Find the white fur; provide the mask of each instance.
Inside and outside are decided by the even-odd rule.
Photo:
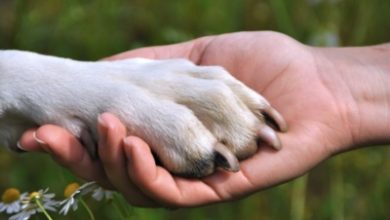
[[[116,115],[125,123],[130,134],[136,135],[147,141],[164,165],[171,171],[176,173],[201,172],[205,175],[211,172],[211,168],[206,171],[200,171],[195,162],[206,158],[212,159],[216,143],[222,141],[240,159],[256,152],[256,132],[264,124],[260,110],[270,108],[266,100],[258,94],[234,78],[221,67],[197,66],[187,60],[179,59],[158,61],[138,58],[119,61],[84,62],[20,51],[0,51],[0,144],[13,148],[23,132],[30,127],[47,123],[54,123],[67,129],[77,137],[84,138],[83,141],[97,140],[96,124],[98,115],[107,111]]]

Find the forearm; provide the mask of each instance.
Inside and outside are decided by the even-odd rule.
[[[376,46],[348,48],[338,48],[318,49],[322,53],[327,60],[325,69],[333,71],[325,73],[330,75],[333,81],[332,90],[339,100],[339,105],[344,117],[350,128],[352,140],[352,147],[390,143],[390,43]]]

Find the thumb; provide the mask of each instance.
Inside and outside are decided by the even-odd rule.
[[[158,46],[148,47],[137,49],[131,50],[114,55],[104,58],[103,60],[111,61],[132,58],[139,57],[153,59],[164,59],[181,58],[185,58],[190,60],[195,63],[199,63],[201,59],[203,53],[207,47],[208,43],[214,38],[212,37],[204,37],[181,43],[162,46]]]

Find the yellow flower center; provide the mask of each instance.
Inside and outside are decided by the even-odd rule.
[[[29,195],[29,199],[31,200],[36,199],[40,199],[41,195],[39,192],[31,192]]]
[[[2,202],[7,204],[12,203],[16,201],[20,198],[20,191],[18,189],[14,188],[10,188],[6,190],[5,190],[3,194],[2,195]]]
[[[71,183],[67,185],[64,191],[64,197],[67,198],[71,197],[74,192],[81,187],[80,186],[78,183]]]

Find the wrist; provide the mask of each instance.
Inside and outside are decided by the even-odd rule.
[[[384,144],[390,143],[390,44],[385,44],[376,46],[348,48],[328,48],[318,49],[319,53],[325,61],[322,67],[326,66],[326,78],[332,78],[330,82],[334,84],[332,91],[339,104],[344,119],[348,129],[350,129],[351,139],[350,143],[340,150],[347,150],[351,148],[362,146]]]

